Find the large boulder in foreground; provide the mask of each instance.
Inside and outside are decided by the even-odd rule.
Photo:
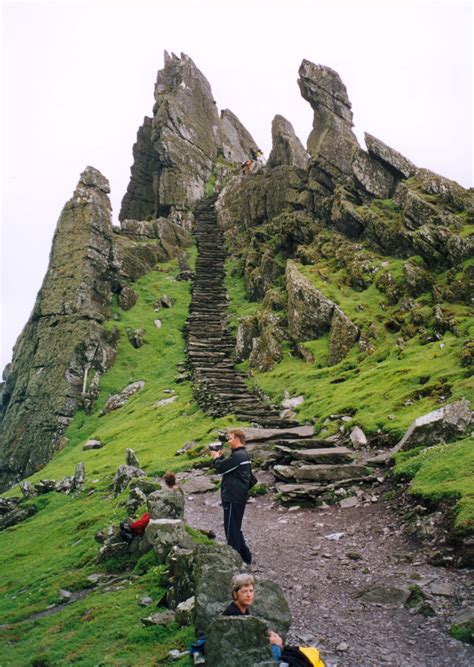
[[[253,667],[261,662],[270,661],[272,656],[267,631],[267,625],[262,621],[252,616],[243,617],[217,617],[209,627],[206,639],[206,662],[213,667],[229,667],[233,666],[246,667]]]

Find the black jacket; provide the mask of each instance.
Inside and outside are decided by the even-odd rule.
[[[231,450],[231,456],[217,458],[213,460],[213,465],[217,472],[222,475],[221,494],[221,498],[223,502],[245,503],[247,499],[251,475],[251,470],[250,459],[244,446]]]

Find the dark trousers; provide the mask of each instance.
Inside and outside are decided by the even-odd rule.
[[[245,503],[223,502],[224,518],[224,528],[228,544],[238,552],[247,564],[251,564],[251,553],[245,541],[241,528],[243,518],[245,510]]]

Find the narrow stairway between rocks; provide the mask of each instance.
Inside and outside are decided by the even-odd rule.
[[[216,196],[201,200],[195,209],[194,234],[198,249],[189,315],[186,325],[187,355],[195,399],[205,412],[213,416],[222,416],[233,413],[240,419],[264,427],[283,428],[297,424],[281,418],[278,412],[247,386],[244,375],[235,369],[232,355],[235,344],[228,327],[228,297],[224,285],[226,252],[223,233],[218,224],[215,206]]]
[[[215,207],[216,196],[202,200],[195,208],[194,232],[198,250],[189,316],[186,325],[187,355],[195,399],[205,412],[213,416],[222,416],[233,413],[242,421],[250,422],[259,428],[246,428],[250,456],[272,469],[278,482],[277,489],[282,499],[291,502],[304,500],[317,503],[323,500],[330,500],[337,489],[349,487],[355,483],[373,481],[373,477],[365,466],[355,461],[353,452],[345,446],[345,439],[324,440],[315,438],[313,427],[281,418],[277,410],[248,388],[243,374],[235,369],[232,355],[235,344],[228,327],[228,298],[224,285],[226,252],[223,232],[218,225]]]

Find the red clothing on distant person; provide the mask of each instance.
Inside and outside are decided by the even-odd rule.
[[[147,512],[145,512],[140,519],[130,524],[130,528],[135,534],[140,535],[144,533],[145,529],[148,524],[150,520],[150,514]]]

